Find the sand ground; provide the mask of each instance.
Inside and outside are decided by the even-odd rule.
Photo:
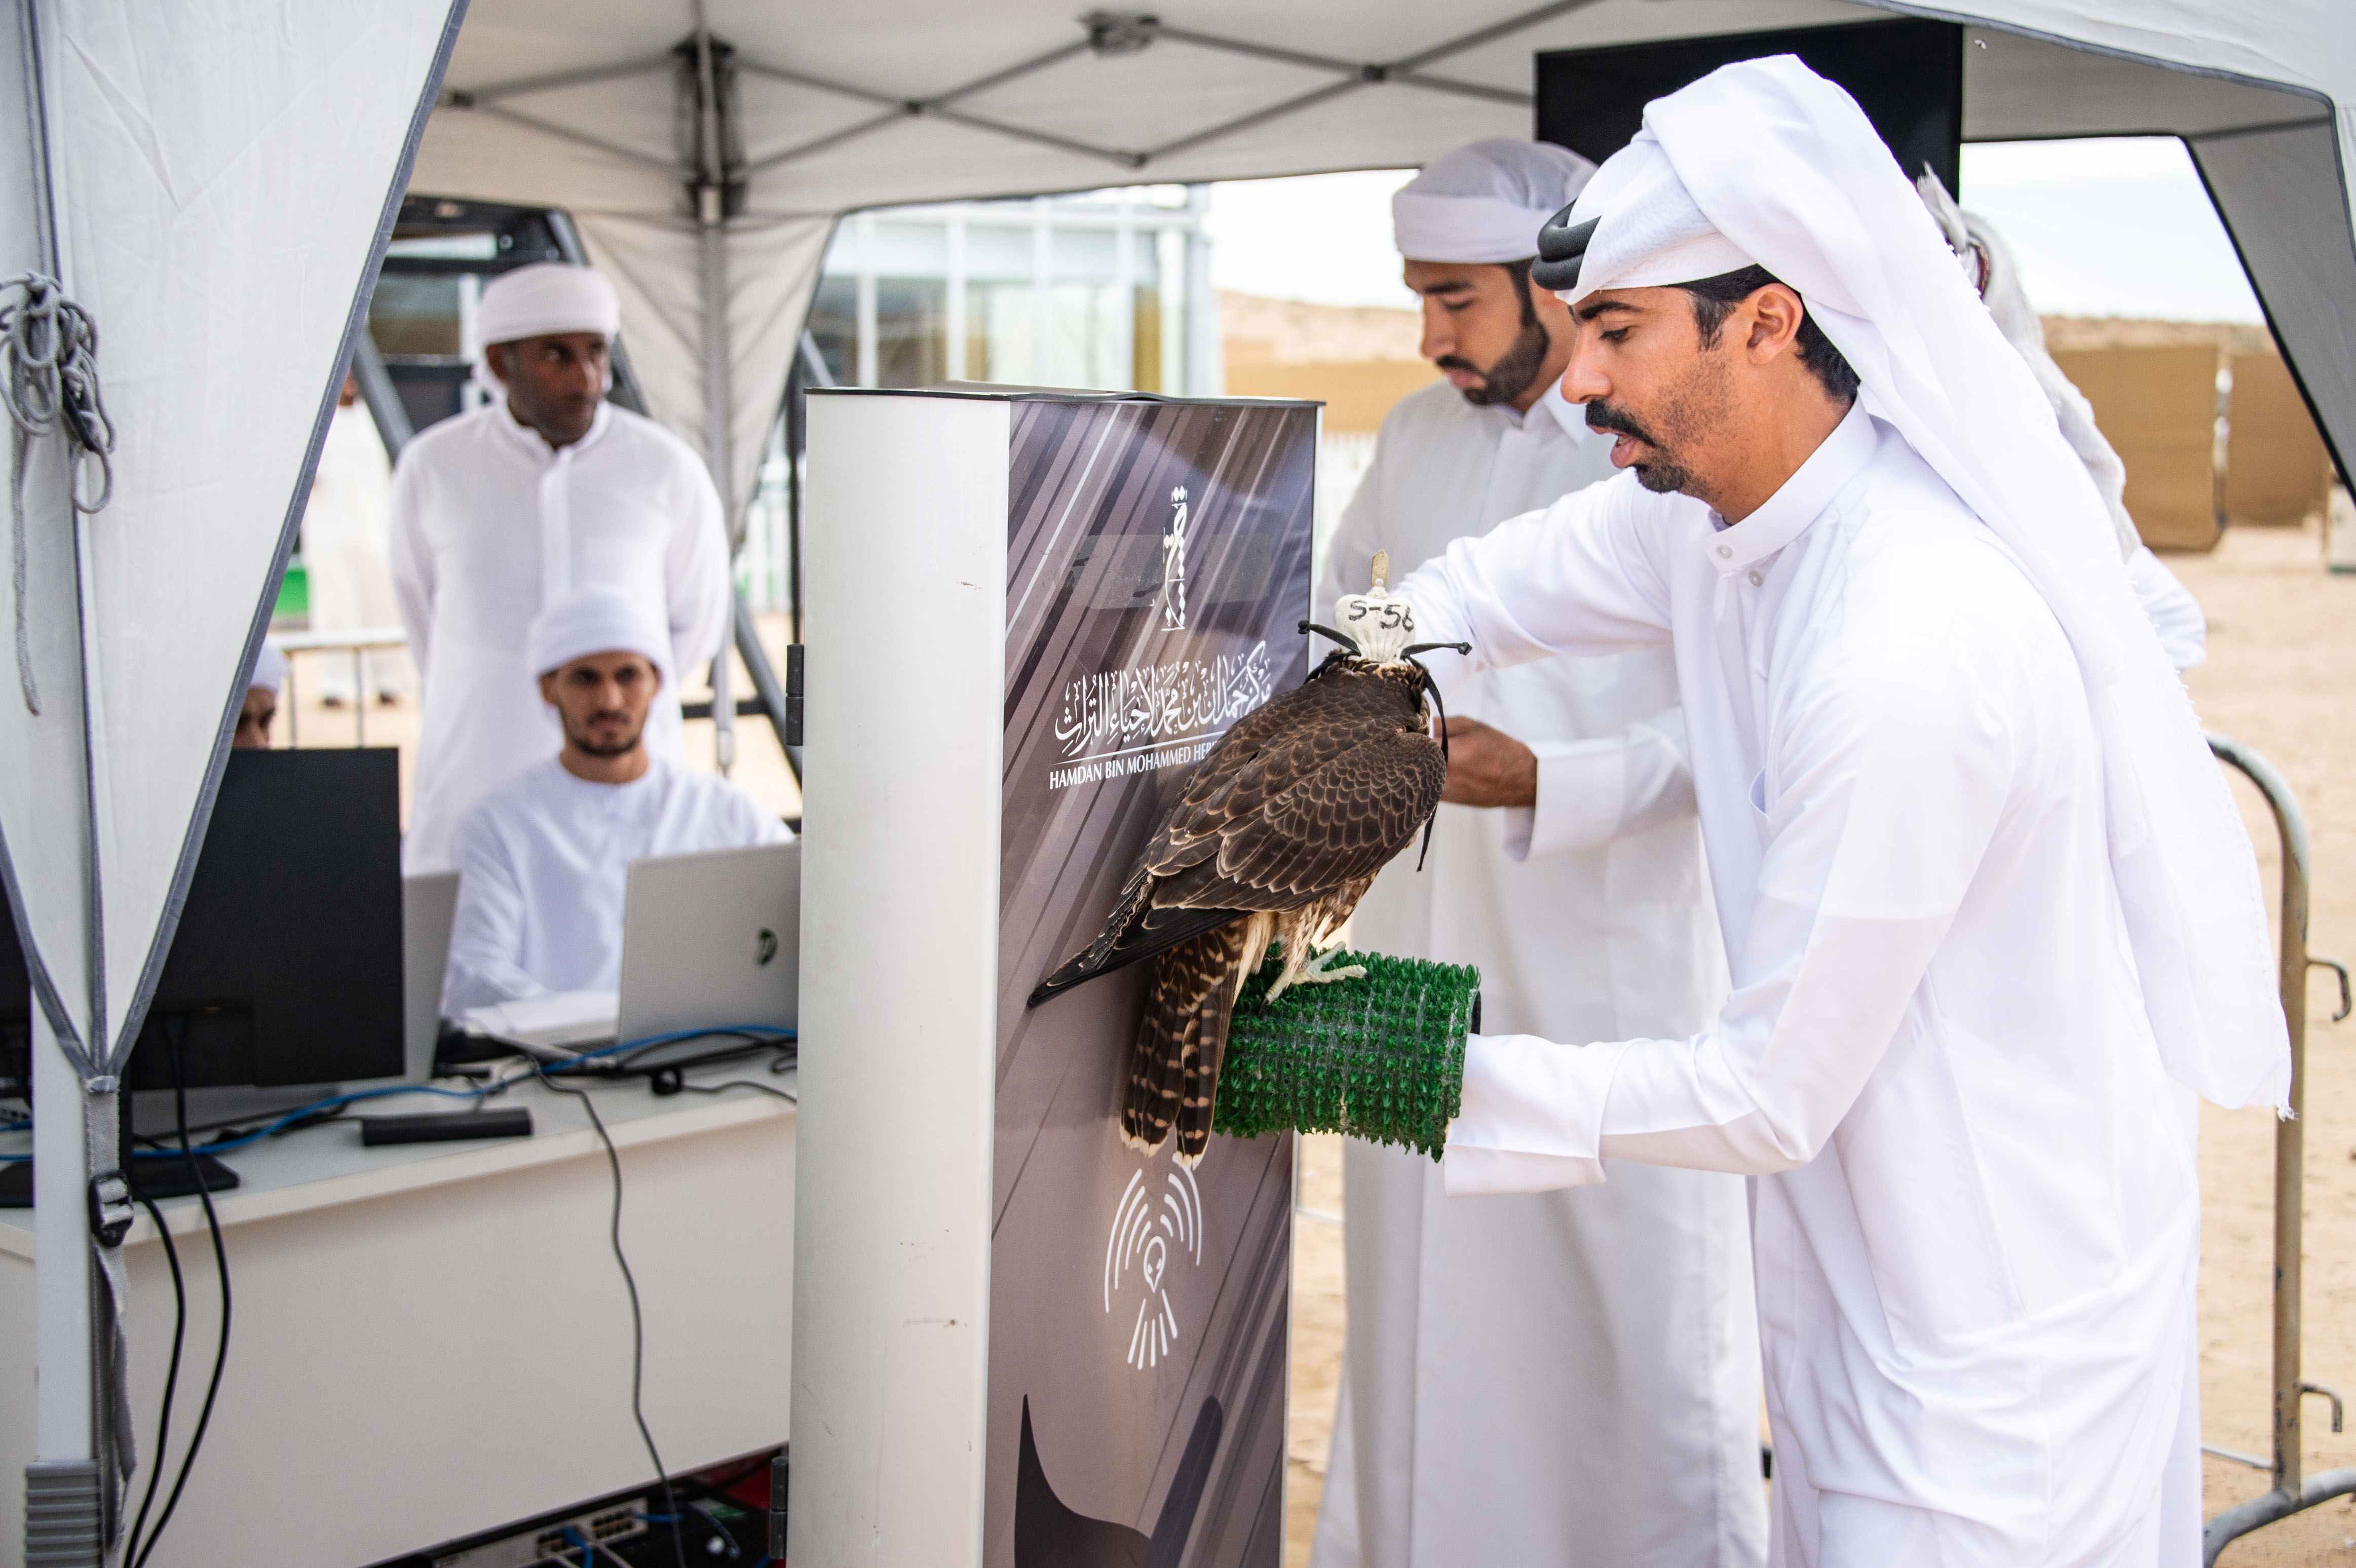
[[[2314,530],[2244,528],[2230,532],[2213,555],[2168,558],[2211,618],[2210,659],[2189,681],[2206,727],[2258,751],[2285,775],[2305,809],[2312,842],[2310,943],[2313,953],[2356,961],[2356,578],[2326,575]],[[2203,1110],[2204,1252],[2201,1289],[2202,1428],[2207,1444],[2263,1456],[2270,1452],[2270,1345],[2274,1124],[2267,1113]],[[2335,984],[2319,972],[2310,986],[2309,1075],[2307,1099],[2304,1376],[2356,1398],[2356,1020],[2334,1026]],[[1285,1564],[1306,1564],[1324,1471],[1344,1326],[1344,1222],[1305,1216],[1296,1227]],[[2356,1509],[2344,1498],[2270,1527],[2225,1550],[2220,1568],[2356,1565]],[[1324,1216],[1343,1217],[1339,1139],[1303,1139],[1301,1206]],[[2308,1475],[2356,1464],[2356,1432],[2331,1434],[2326,1401],[2308,1400],[2303,1457]],[[2205,1510],[2211,1514],[2269,1488],[2266,1474],[2213,1457],[2206,1460]],[[2236,781],[2274,898],[2279,858],[2275,830],[2256,793]]]

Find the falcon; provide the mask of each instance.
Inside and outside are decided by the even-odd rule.
[[[1381,869],[1423,832],[1426,845],[1448,766],[1444,732],[1435,741],[1430,720],[1439,689],[1414,654],[1463,644],[1411,644],[1414,623],[1408,602],[1387,593],[1387,558],[1376,556],[1372,591],[1339,601],[1340,631],[1303,621],[1301,626],[1341,644],[1301,684],[1241,719],[1196,765],[1124,883],[1113,912],[1093,942],[1040,983],[1028,1000],[1034,1007],[1084,982],[1143,959],[1151,963],[1148,992],[1120,1113],[1123,1142],[1150,1153],[1177,1133],[1176,1160],[1191,1168],[1205,1154],[1231,1015],[1246,981],[1277,944],[1283,960],[1269,999],[1294,985],[1362,977],[1359,965],[1332,967],[1340,929]]]

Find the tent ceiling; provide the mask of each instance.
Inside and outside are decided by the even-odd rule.
[[[1877,13],[1839,0],[1562,0],[1544,7],[1492,0],[1440,10],[1319,4],[1272,8],[1224,3],[1157,7],[1163,27],[1146,48],[1091,49],[1087,21],[1050,0],[1001,0],[988,6],[838,7],[821,16],[738,0],[707,6],[712,31],[736,49],[753,213],[814,215],[911,201],[1072,189],[1139,180],[1182,182],[1419,163],[1442,145],[1481,134],[1527,134],[1533,52],[1544,48],[1863,19]],[[422,187],[489,198],[502,192],[434,183],[447,143],[455,177],[511,181],[502,199],[552,199],[545,186],[527,194],[543,156],[467,158],[462,149],[481,139],[524,148],[584,136],[610,144],[602,166],[677,164],[668,52],[693,27],[692,7],[584,2],[553,39],[537,30],[547,6],[529,0],[475,0],[418,176]],[[636,176],[601,192],[592,182],[562,203],[577,210],[644,209],[645,188]],[[1311,107],[1205,141],[1194,137],[1318,93]],[[1357,68],[1422,59],[1411,80],[1360,81]],[[582,16],[610,19],[602,50],[586,46]],[[638,69],[587,83],[564,79],[616,67]],[[455,123],[494,121],[477,138]],[[1333,63],[1261,58],[1264,50]],[[891,105],[938,104],[920,114]]]
[[[1187,181],[1419,163],[1444,145],[1483,133],[1526,133],[1534,52],[1673,37],[1867,20],[1901,7],[1829,0],[1568,0],[1537,8],[1493,0],[1448,11],[1318,4],[1273,8],[1212,4],[1161,8],[1159,27],[1094,27],[1058,5],[1024,0],[980,7],[845,7],[820,17],[744,3],[710,5],[711,27],[735,49],[748,212],[818,216],[904,202],[1071,189],[1135,180]],[[673,211],[680,200],[672,51],[693,27],[692,7],[582,3],[548,32],[549,6],[522,0],[476,0],[431,133],[422,178],[455,195],[549,201],[553,176],[574,210]],[[2326,114],[2317,100],[2254,82],[2172,70],[2000,29],[1975,29],[1966,56],[1966,136],[1976,141],[2115,133],[2189,133]],[[466,157],[470,144],[498,146],[521,156]],[[1388,80],[1364,80],[1365,67],[1388,68]]]
[[[1475,0],[1451,7],[1301,0],[1276,8],[1239,0],[1171,0],[1153,25],[1073,15],[1068,0],[872,0],[859,6],[787,8],[751,0],[474,0],[414,176],[422,192],[562,207],[575,212],[594,260],[613,266],[626,250],[637,276],[625,317],[657,416],[710,450],[700,354],[727,359],[734,493],[745,496],[832,220],[843,211],[904,203],[1412,165],[1472,137],[1529,133],[1533,55],[1542,50],[1869,20],[1897,12],[1966,22],[1965,133],[1971,141],[2168,133],[2193,138],[2256,127],[2306,126],[2329,154],[2328,178],[2309,158],[2298,202],[2347,217],[2348,133],[2331,105],[2356,98],[2356,60],[2315,6],[2268,0],[1984,0],[1967,6],[1858,0]],[[702,20],[736,65],[724,319],[755,325],[758,351],[739,332],[706,332],[690,187],[680,141],[679,47]],[[2329,312],[2287,302],[2283,279],[2254,279],[2337,450],[2356,450],[2356,383],[2328,368],[2348,356],[2300,345],[2297,333],[2332,328]],[[2356,254],[2322,256],[2309,234],[2300,246],[2299,288],[2356,290]],[[2287,254],[2264,246],[2246,213],[2235,225],[2246,256]]]

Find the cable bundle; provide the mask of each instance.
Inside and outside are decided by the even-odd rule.
[[[1247,1138],[1273,1131],[1331,1132],[1413,1149],[1439,1160],[1449,1124],[1461,1108],[1466,1036],[1478,1027],[1480,974],[1476,968],[1369,954],[1337,954],[1333,965],[1358,965],[1368,972],[1361,978],[1290,987],[1271,1007],[1265,995],[1279,968],[1271,962],[1250,978],[1236,1008],[1218,1083],[1214,1125],[1220,1134]]]

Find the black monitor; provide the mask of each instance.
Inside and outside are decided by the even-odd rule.
[[[1601,163],[1635,136],[1644,105],[1730,62],[1789,52],[1851,93],[1912,180],[1929,163],[1952,193],[1958,190],[1963,106],[1964,28],[1951,22],[1891,19],[1808,28],[1791,28],[1539,53],[1537,58],[1537,135]]]
[[[175,1047],[183,1051],[187,1088],[306,1086],[395,1077],[404,1072],[403,953],[396,751],[381,749],[235,751],[230,753],[178,924],[126,1074],[133,1091],[171,1090]],[[29,1086],[29,985],[13,923],[0,919],[0,1079]],[[150,1094],[138,1117],[145,1132],[170,1123]]]

